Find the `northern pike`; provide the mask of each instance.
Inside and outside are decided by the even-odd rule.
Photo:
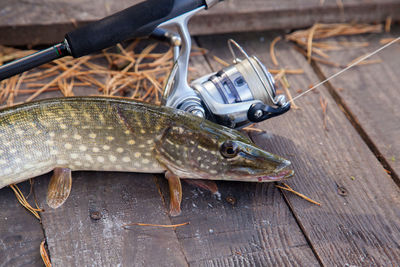
[[[172,215],[180,214],[181,189],[180,178],[216,180],[228,180],[254,182],[265,182],[282,180],[293,176],[293,171],[288,169],[289,161],[259,148],[246,136],[236,130],[228,128],[179,110],[125,99],[102,97],[71,97],[40,100],[0,110],[0,188],[44,174],[54,170],[49,186],[47,201],[50,207],[56,208],[66,201],[71,189],[71,171],[110,171],[164,173],[169,182],[171,198],[170,211]]]

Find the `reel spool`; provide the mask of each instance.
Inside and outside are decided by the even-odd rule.
[[[275,116],[282,114],[290,109],[290,103],[286,102],[285,95],[276,95],[275,83],[272,76],[261,62],[255,56],[249,57],[242,47],[230,38],[228,45],[234,59],[232,65],[223,69],[219,72],[208,75],[194,81],[191,85],[201,99],[206,112],[206,118],[226,126],[233,128],[241,128],[249,124],[262,121]],[[246,57],[243,60],[237,57],[233,49],[232,44]]]

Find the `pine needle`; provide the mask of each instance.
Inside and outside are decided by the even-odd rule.
[[[385,22],[385,32],[389,33],[391,30],[392,21],[392,17],[391,16],[387,17],[387,18]]]
[[[279,64],[276,57],[275,52],[275,47],[276,43],[282,39],[281,36],[278,36],[271,42],[270,47],[270,53],[271,59],[274,65],[276,66],[280,65]]]
[[[278,188],[291,192],[304,199],[316,205],[321,206],[321,203],[318,202],[313,200],[302,194],[294,190],[288,185],[286,183],[282,182],[282,184],[285,186],[274,185]]]
[[[23,207],[33,214],[38,220],[41,220],[41,218],[38,212],[42,212],[43,210],[39,208],[33,208],[27,201],[23,194],[20,190],[16,184],[11,184],[10,187],[14,192],[17,198],[17,199]]]
[[[264,130],[257,128],[255,128],[256,124],[254,124],[256,123],[252,124],[246,127],[242,128],[242,130],[250,132],[263,132]]]
[[[222,59],[214,55],[213,54],[213,59],[225,67],[227,67],[231,65]]]
[[[129,226],[135,226],[133,225],[142,226],[150,226],[154,227],[169,228],[174,228],[184,226],[190,224],[190,222],[185,222],[185,223],[170,225],[151,224],[145,223],[134,223],[126,224],[122,226],[125,229],[130,229],[125,227]]]
[[[43,261],[46,267],[51,267],[52,265],[49,258],[47,251],[45,247],[45,241],[42,241],[40,247],[40,254]]]

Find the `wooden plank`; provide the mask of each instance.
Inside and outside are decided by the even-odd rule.
[[[173,229],[136,226],[131,226],[128,231],[121,226],[134,222],[161,224],[171,224],[155,183],[154,176],[145,174],[98,172],[74,172],[72,192],[65,204],[56,210],[49,208],[45,203],[45,199],[48,179],[37,180],[39,200],[42,206],[47,208],[42,215],[44,228],[53,266],[157,266],[187,266],[186,262]]]
[[[177,235],[190,266],[234,266],[238,265],[249,266],[320,266],[304,237],[293,216],[284,201],[278,189],[272,184],[265,184],[234,182],[218,182],[219,191],[221,195],[221,200],[219,200],[209,192],[203,190],[184,183],[183,188],[182,215],[177,218],[172,218],[173,223],[188,221],[190,225],[176,229]],[[167,184],[163,183],[163,192],[168,200],[168,191]]]
[[[260,30],[296,28],[309,26],[317,22],[325,23],[340,22],[380,22],[390,16],[394,19],[400,19],[400,0],[359,0],[343,1],[343,5],[338,5],[338,1],[302,0],[283,0],[279,1],[269,0],[233,0],[221,3],[208,11],[203,12],[193,18],[189,26],[192,33],[196,35],[203,34],[234,32],[243,32]],[[3,0],[0,16],[0,44],[7,45],[23,45],[48,44],[62,41],[65,34],[79,25],[99,19],[142,1],[138,0],[113,1],[109,0],[96,1],[90,0],[72,0],[63,2],[51,0],[32,1],[12,0]]]
[[[44,239],[43,232],[39,221],[31,214],[20,205],[15,196],[13,191],[9,188],[4,188],[0,190],[0,208],[1,212],[0,221],[0,267],[13,266],[43,266],[39,250],[40,244]],[[29,182],[18,185],[26,197],[29,194],[30,188]],[[32,194],[28,201],[32,203]]]
[[[260,145],[270,151],[289,158],[297,175],[287,183],[298,191],[323,203],[321,207],[312,204],[290,193],[283,192],[303,231],[323,265],[330,266],[392,266],[400,263],[400,226],[399,189],[354,129],[327,92],[322,90],[317,94],[310,94],[297,102],[301,109],[291,111],[283,116],[258,124],[266,133],[253,135],[253,139]],[[292,95],[299,89],[306,89],[318,80],[312,69],[303,57],[290,46],[282,42],[278,44],[277,55],[281,67],[303,68],[307,74],[287,77],[292,87]],[[273,37],[267,33],[247,34],[233,37],[251,54],[255,53],[264,62],[271,67],[271,62],[268,54],[269,44]],[[210,49],[210,53],[215,54],[226,60],[231,58],[227,49],[223,48],[228,36],[214,37],[216,36],[200,38],[200,44],[204,47]],[[320,96],[327,100],[328,106],[328,114],[327,123],[329,131],[324,130],[322,110],[320,104]],[[221,67],[213,63],[215,71]],[[279,138],[273,136],[279,134]]]
[[[398,59],[400,55],[400,44],[394,44],[393,46],[384,50],[370,60],[380,60],[382,63],[356,67],[331,81],[332,88],[337,96],[339,96],[341,100],[352,115],[353,119],[365,136],[371,148],[377,155],[381,156],[390,171],[394,171],[393,176],[400,185],[400,144],[399,140],[400,132],[400,97],[398,86],[400,83],[400,62]],[[392,38],[400,36],[400,27],[395,27],[392,34],[355,36],[339,38],[335,41],[364,42],[368,42],[370,46],[359,49],[346,49],[330,53],[331,57],[342,65],[346,65],[352,60],[375,50],[381,46],[380,41],[383,38]],[[337,68],[332,68],[322,65],[318,65],[324,76],[328,77],[337,71]]]

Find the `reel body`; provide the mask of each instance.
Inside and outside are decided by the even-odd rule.
[[[177,35],[165,31],[162,38],[175,37],[169,41],[174,47],[174,56],[176,60],[165,88],[162,104],[183,110],[231,128],[242,128],[252,123],[259,122],[284,113],[290,109],[290,103],[286,102],[285,95],[276,95],[275,83],[273,77],[257,57],[248,55],[240,45],[231,38],[227,43],[233,57],[233,64],[217,72],[206,75],[192,82],[189,87],[187,83],[187,70],[189,58],[188,48],[191,44],[187,27],[187,22],[192,13],[188,13],[165,24],[178,26],[180,34],[183,38],[181,42],[176,42]],[[237,58],[234,48],[241,52],[243,59]]]
[[[251,123],[258,122],[267,119],[264,114],[267,107],[277,115],[279,115],[289,110],[290,106],[286,101],[283,95],[276,96],[276,91],[274,79],[265,67],[255,56],[249,57],[245,51],[234,40],[229,40],[228,44],[234,58],[233,65],[227,67],[216,73],[206,76],[194,81],[191,85],[201,98],[208,112],[206,118],[221,124],[233,128],[241,128]],[[242,60],[237,58],[232,48],[232,43],[241,51],[246,58]],[[249,111],[257,107],[257,110],[252,111],[256,116],[250,116]]]

